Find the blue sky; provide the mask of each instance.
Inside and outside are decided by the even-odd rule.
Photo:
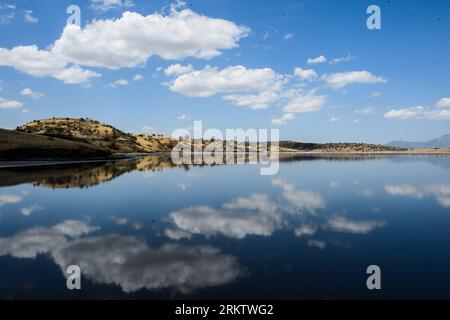
[[[48,0],[0,1],[0,128],[13,128],[34,119],[50,117],[90,117],[130,132],[161,132],[169,134],[175,129],[191,127],[194,120],[202,120],[206,128],[279,128],[281,138],[305,141],[353,141],[384,143],[394,139],[425,140],[450,132],[450,1],[273,1],[199,0],[180,3],[152,0],[116,0],[54,1]],[[381,8],[381,30],[368,30],[366,8],[373,3]],[[68,5],[79,5],[81,12],[81,28],[66,25]]]

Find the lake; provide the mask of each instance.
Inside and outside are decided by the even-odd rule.
[[[272,176],[261,176],[258,164],[175,166],[167,156],[149,156],[123,160],[0,169],[0,299],[7,299],[87,299],[311,299],[450,298],[450,156],[371,156],[293,155],[280,159],[279,174]],[[78,265],[82,273],[82,290],[67,290],[65,272],[69,265]],[[381,290],[368,290],[366,268],[375,264],[381,269]]]

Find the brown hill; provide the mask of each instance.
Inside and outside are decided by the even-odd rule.
[[[76,159],[91,158],[106,157],[112,154],[110,151],[100,147],[82,142],[78,142],[56,138],[8,130],[0,129],[0,159],[3,160],[51,159],[62,159],[71,158]]]
[[[161,135],[135,135],[118,130],[110,125],[104,124],[94,120],[81,118],[82,119],[64,118],[52,118],[48,119],[36,120],[17,128],[17,131],[53,137],[90,144],[108,150],[112,153],[142,153],[160,151],[171,151],[171,146],[175,145],[174,140],[169,137]]]

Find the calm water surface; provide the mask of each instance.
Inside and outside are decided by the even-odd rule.
[[[123,299],[198,299],[247,298],[280,299],[401,298],[450,298],[450,158],[442,156],[314,157],[298,156],[281,161],[279,175],[259,176],[259,165],[237,165],[176,167],[165,157],[152,156],[131,160],[26,168],[0,168],[0,298]],[[67,291],[64,270],[75,263],[82,269],[82,291]],[[382,274],[382,291],[369,291],[366,287],[366,267],[373,264],[380,265]]]

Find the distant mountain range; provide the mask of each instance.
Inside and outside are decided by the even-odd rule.
[[[403,148],[450,148],[450,134],[449,134],[424,142],[417,142],[400,140],[396,141],[392,141],[386,144],[386,146],[396,147]]]

